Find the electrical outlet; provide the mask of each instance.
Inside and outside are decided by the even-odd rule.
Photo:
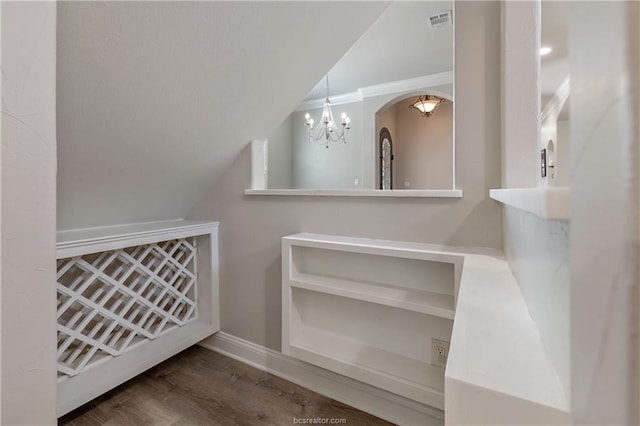
[[[449,348],[449,342],[443,341],[438,339],[432,338],[431,341],[431,364],[435,366],[445,368],[448,356]]]
[[[360,179],[356,178],[354,180],[354,186],[358,186],[359,184],[359,180]]]

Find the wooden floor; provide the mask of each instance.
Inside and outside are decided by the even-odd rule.
[[[198,346],[194,346],[59,419],[60,425],[289,425],[306,418],[347,419],[336,424],[359,425],[390,425],[387,422],[274,376]],[[328,421],[320,424],[332,424]]]

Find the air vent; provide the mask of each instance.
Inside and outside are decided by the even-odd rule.
[[[433,29],[451,25],[453,21],[452,16],[452,10],[447,10],[449,11],[442,12],[428,17],[427,19],[429,26]]]

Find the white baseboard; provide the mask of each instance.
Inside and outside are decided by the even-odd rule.
[[[270,349],[222,332],[218,333],[200,342],[201,346],[262,370],[333,399],[394,423],[405,425],[418,425],[423,426],[444,424],[444,414],[441,410],[427,406],[383,390],[289,357]]]

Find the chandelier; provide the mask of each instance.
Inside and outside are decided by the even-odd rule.
[[[309,141],[322,145],[328,148],[330,142],[335,143],[346,143],[350,126],[350,120],[346,113],[342,113],[341,118],[341,128],[336,125],[331,108],[329,97],[329,82],[327,73],[326,78],[326,97],[323,108],[321,120],[314,127],[314,121],[308,112],[305,116],[306,124],[308,129]]]
[[[417,109],[423,117],[427,118],[431,116],[437,106],[446,100],[429,94],[420,96],[416,102],[409,106],[411,108]]]

